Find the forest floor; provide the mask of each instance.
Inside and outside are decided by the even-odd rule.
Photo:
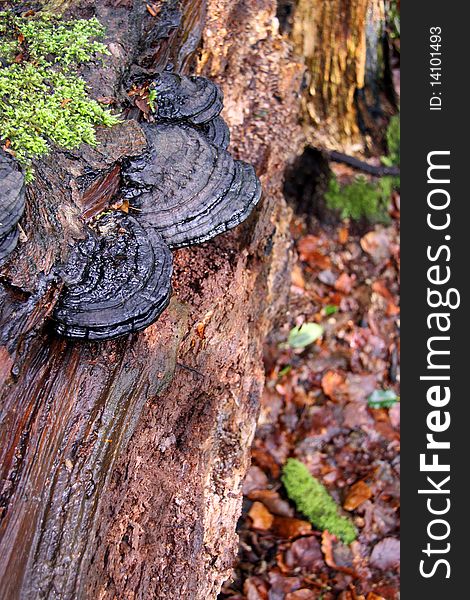
[[[390,209],[391,224],[370,226],[362,229],[344,222],[307,225],[305,218],[298,216],[293,220],[292,231],[298,258],[293,270],[291,295],[285,327],[273,333],[265,349],[266,383],[258,425],[252,448],[252,465],[245,480],[243,513],[239,523],[239,557],[232,581],[226,583],[220,597],[227,600],[381,600],[393,600],[399,597],[399,493],[400,405],[398,401],[387,407],[373,408],[370,396],[385,391],[399,393],[399,195],[394,191]],[[349,515],[358,530],[358,539],[348,546],[329,534],[315,529],[289,500],[281,481],[282,468],[288,457],[294,457],[306,464],[313,475],[324,484],[345,515]],[[306,322],[320,323],[324,329],[322,337],[304,349],[291,349],[286,343],[291,328]]]

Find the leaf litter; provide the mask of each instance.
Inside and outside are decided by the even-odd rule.
[[[238,529],[240,540],[238,560],[231,579],[224,585],[220,600],[394,600],[399,599],[399,453],[400,447],[399,358],[399,210],[394,210],[390,226],[376,225],[361,234],[341,222],[338,226],[320,226],[313,233],[299,216],[292,225],[298,258],[293,270],[288,322],[272,335],[265,348],[266,383],[257,430],[252,448],[252,463],[245,481],[243,510]],[[282,483],[283,469],[290,458],[299,460],[327,491],[335,503],[339,514],[351,521],[357,532],[357,540],[347,544],[327,530],[317,529],[295,506]]]

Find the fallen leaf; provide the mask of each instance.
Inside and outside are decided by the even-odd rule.
[[[335,536],[331,535],[326,529],[322,534],[321,548],[323,552],[325,559],[326,564],[330,567],[341,572],[343,572],[354,577],[358,577],[356,573],[352,568],[342,565],[337,564],[336,558],[334,554],[334,544],[338,544],[347,548],[347,547],[340,543]],[[352,559],[352,552],[351,554],[351,561]]]
[[[272,514],[285,517],[292,517],[294,513],[293,509],[287,501],[281,498],[281,497],[277,491],[265,489],[257,489],[249,493],[248,497],[250,500],[262,502],[264,505]]]
[[[369,395],[368,400],[368,404],[370,408],[378,409],[379,408],[389,408],[393,406],[397,401],[398,403],[399,398],[393,390],[380,390],[376,389]]]
[[[285,596],[285,600],[318,600],[318,593],[306,588],[303,588],[296,591],[289,593]]]
[[[312,267],[317,267],[321,269],[328,269],[331,265],[331,259],[327,256],[321,253],[318,249],[320,245],[318,237],[308,235],[298,240],[297,247],[299,254],[300,261],[307,262]]]
[[[147,11],[152,15],[150,16],[157,17],[159,13],[158,7],[157,9],[153,4],[151,4],[153,5],[146,4]]]
[[[334,371],[327,371],[323,376],[321,382],[321,386],[324,393],[333,400],[335,400],[335,392],[345,381],[344,377],[340,374]]]
[[[312,525],[306,521],[294,518],[274,516],[271,528],[271,531],[276,535],[283,538],[289,539],[310,533],[312,530]]]
[[[344,509],[351,511],[355,510],[355,509],[372,496],[372,491],[368,485],[362,480],[357,482],[351,487],[343,505]]]
[[[244,594],[247,600],[268,600],[268,588],[266,582],[264,582],[262,578],[255,576],[249,578],[245,580],[243,588]]]
[[[384,538],[375,545],[370,556],[370,564],[375,567],[384,571],[389,569],[398,567],[400,560],[400,543],[398,539],[394,538]]]
[[[292,328],[289,334],[287,343],[292,348],[297,349],[301,349],[313,343],[323,335],[324,331],[323,327],[316,323],[304,323],[303,325]]]
[[[274,517],[266,508],[261,502],[254,502],[248,513],[248,515],[252,521],[253,528],[261,530],[269,530],[273,523]]]
[[[349,235],[349,231],[348,227],[340,227],[338,231],[338,241],[340,244],[344,244],[348,241]]]
[[[378,280],[372,283],[372,290],[380,295],[392,303],[394,299],[393,296],[383,282],[383,281]]]
[[[255,465],[251,465],[245,477],[243,484],[243,494],[248,495],[255,490],[263,490],[267,488],[268,484],[268,479],[266,475],[262,469]]]
[[[288,568],[293,569],[299,567],[308,571],[314,572],[321,568],[324,564],[323,554],[322,553],[320,544],[317,538],[313,536],[306,537],[303,537],[293,541],[289,548],[284,552],[284,563]]]
[[[379,228],[369,232],[360,240],[360,244],[365,253],[370,255],[373,261],[377,264],[379,264],[389,259],[391,255],[391,232],[387,229]]]
[[[251,452],[252,460],[260,467],[265,471],[269,472],[273,479],[277,479],[280,474],[280,468],[279,464],[275,461],[273,457],[267,450],[260,448],[253,448]]]
[[[372,592],[369,592],[366,598],[366,600],[387,600],[382,596],[378,595]]]
[[[354,277],[350,276],[346,273],[343,272],[337,279],[334,284],[335,289],[345,294],[350,294],[354,281]]]

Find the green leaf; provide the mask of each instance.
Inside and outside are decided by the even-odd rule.
[[[395,393],[393,390],[375,390],[368,398],[368,403],[369,407],[376,409],[381,408],[389,408],[399,401],[399,397]]]
[[[326,316],[330,316],[333,314],[337,313],[339,309],[339,307],[335,305],[329,304],[324,307],[324,311]]]
[[[294,327],[290,332],[288,338],[288,345],[292,348],[304,348],[314,342],[322,336],[324,332],[324,330],[322,326],[316,323],[306,323],[298,327]]]

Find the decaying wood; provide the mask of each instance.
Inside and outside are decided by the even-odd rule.
[[[307,88],[304,94],[302,108],[306,134],[311,142],[322,147],[351,149],[356,144],[364,144],[359,130],[356,93],[370,93],[369,85],[374,96],[379,92],[375,88],[383,67],[381,42],[385,15],[384,0],[324,0],[313,2],[309,0],[297,0],[291,35],[297,53],[304,57],[307,70]]]
[[[201,246],[175,253],[174,298],[161,319],[143,333],[104,343],[74,343],[55,337],[47,321],[61,288],[53,267],[65,259],[74,240],[83,236],[83,220],[111,204],[119,182],[120,160],[140,152],[145,141],[135,119],[99,133],[100,147],[73,153],[56,152],[37,166],[35,182],[29,188],[23,240],[1,272],[0,305],[0,463],[0,598],[203,599],[215,598],[230,569],[236,550],[235,524],[240,511],[240,491],[263,384],[262,343],[284,304],[289,282],[289,214],[281,194],[284,168],[297,149],[297,118],[302,72],[277,30],[276,1],[171,0],[149,3],[117,0],[50,1],[49,7],[77,16],[97,15],[107,28],[111,54],[104,64],[86,73],[95,95],[122,102],[133,74],[160,70],[169,60],[181,69],[210,75],[224,88],[225,116],[232,130],[231,150],[238,157],[253,162],[263,183],[264,197],[255,214],[239,229]]]

